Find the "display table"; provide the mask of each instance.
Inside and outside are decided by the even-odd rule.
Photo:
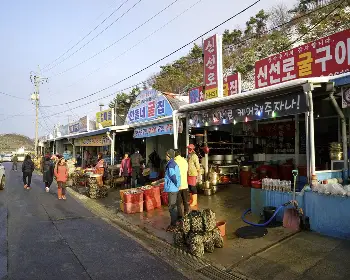
[[[275,191],[269,191],[260,189],[256,189],[252,188],[251,191],[251,205],[252,213],[257,216],[260,216],[265,206],[271,206],[278,207],[283,204],[293,199],[292,193],[281,192]],[[298,203],[299,207],[303,208],[304,204],[304,196],[300,193],[296,193],[296,199]],[[281,210],[276,217],[278,222],[283,220],[283,215],[284,211]],[[291,205],[286,208],[291,208]]]
[[[333,196],[329,195],[320,194],[312,192],[305,192],[305,214],[310,218],[310,222],[311,230],[322,234],[334,237],[350,239],[350,197]]]

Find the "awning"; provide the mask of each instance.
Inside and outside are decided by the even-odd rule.
[[[317,78],[299,79],[263,88],[256,89],[246,92],[226,97],[213,99],[204,101],[199,103],[195,103],[181,106],[178,111],[182,113],[209,109],[225,105],[234,104],[240,104],[250,102],[258,99],[262,99],[268,97],[282,95],[280,94],[286,95],[289,93],[294,92],[298,90],[302,90],[303,85],[310,83],[326,83],[330,81],[330,77],[321,77]]]
[[[330,81],[334,82],[334,84],[337,88],[338,87],[346,85],[350,85],[350,73],[345,73],[347,74],[344,74],[334,77]]]
[[[172,121],[172,116],[168,116],[168,117],[161,118],[148,121],[135,123],[133,124],[128,125],[133,128],[144,127],[167,122]]]
[[[112,128],[109,127],[105,128],[88,132],[85,132],[72,135],[68,135],[62,138],[72,139],[81,138],[91,136],[99,135],[104,134],[111,131],[111,129]],[[57,137],[56,141],[58,139]]]

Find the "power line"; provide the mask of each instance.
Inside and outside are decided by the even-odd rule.
[[[79,63],[61,72],[50,77],[51,78],[62,75],[63,74],[87,62],[99,55],[118,43],[132,34],[152,20],[165,11],[177,2],[180,0],[175,0],[163,9],[148,19],[140,25],[122,37],[105,48],[86,59]]]
[[[158,29],[141,40],[130,48],[125,51],[102,66],[94,70],[87,75],[83,77],[76,82],[67,86],[67,88],[74,86],[74,85],[102,69],[103,69],[108,65],[128,52],[155,34],[185,13],[196,5],[203,0],[199,0],[191,6],[178,15]],[[266,34],[285,26],[296,21],[298,21],[303,18],[309,16],[309,15],[327,7],[343,0],[338,0],[322,6],[309,12],[294,18],[288,21],[269,29],[264,33]],[[231,44],[230,46],[233,46],[240,45],[245,42],[253,39],[257,37],[255,36],[251,36],[235,44]],[[94,57],[100,53],[97,53],[97,54],[90,58],[90,59]],[[82,63],[75,66],[73,68],[77,66],[81,65],[84,61]],[[68,71],[72,68],[65,70]],[[108,46],[105,50],[109,48]],[[63,74],[64,72],[60,73]]]
[[[78,49],[65,58],[61,61],[53,66],[46,70],[47,72],[51,70],[61,64],[68,59],[78,52],[94,40],[98,37],[108,29],[114,24],[127,14],[134,8],[143,0],[138,0],[136,3],[125,12],[113,22],[100,32],[86,43]],[[128,1],[130,0],[126,0]]]
[[[162,61],[193,43],[224,24],[229,21],[251,8],[261,1],[262,0],[257,0],[252,4],[248,6],[239,12],[222,22],[211,29],[202,34],[186,44],[172,52],[160,59],[145,67],[131,75],[115,83],[100,90],[96,92],[81,98],[71,101],[59,104],[47,106],[43,106],[43,107],[47,107],[60,106],[69,104],[88,98],[108,89],[109,89],[129,79],[150,68],[158,63]]]
[[[130,0],[126,0],[108,16],[101,22],[96,26],[81,39],[75,44],[65,52],[52,62],[47,65],[43,68],[43,70],[47,69],[47,68],[60,59],[66,54],[79,44],[85,39],[99,27],[107,20],[112,16],[125,4]],[[98,18],[102,16],[104,14],[102,13]]]
[[[2,92],[0,92],[0,94],[10,97],[23,100],[30,101],[30,99],[29,98],[25,98],[16,96]]]

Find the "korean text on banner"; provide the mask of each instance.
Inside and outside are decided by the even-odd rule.
[[[196,103],[204,101],[204,97],[203,88],[201,85],[200,87],[192,88],[189,92],[189,103]]]
[[[103,128],[104,127],[113,126],[114,124],[114,109],[110,109],[102,111],[96,113],[96,125],[98,129],[98,125],[101,124]]]
[[[204,59],[204,72],[205,94],[205,98],[206,100],[218,97],[223,97],[223,86],[222,63],[222,38],[220,35],[216,34],[205,40],[203,45]]]
[[[223,96],[230,96],[239,93],[241,93],[241,75],[240,73],[236,73],[232,75],[230,75],[224,78],[223,92]]]
[[[350,71],[350,29],[349,29],[303,45],[256,62],[255,65],[255,87],[260,88],[280,83],[299,78],[303,78],[325,76],[331,76],[345,73]]]

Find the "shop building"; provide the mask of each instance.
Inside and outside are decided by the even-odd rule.
[[[177,95],[169,93],[163,93],[153,89],[141,91],[131,106],[128,112],[125,124],[134,129],[133,138],[141,140],[144,146],[143,150],[143,157],[149,162],[148,156],[154,151],[157,153],[164,163],[166,151],[174,148],[175,143],[173,138],[179,135],[178,142],[183,144],[182,147],[182,152],[185,153],[185,136],[183,132],[183,122],[175,117],[176,112],[181,106],[186,104],[186,99]],[[177,133],[174,137],[174,130],[181,133]]]

